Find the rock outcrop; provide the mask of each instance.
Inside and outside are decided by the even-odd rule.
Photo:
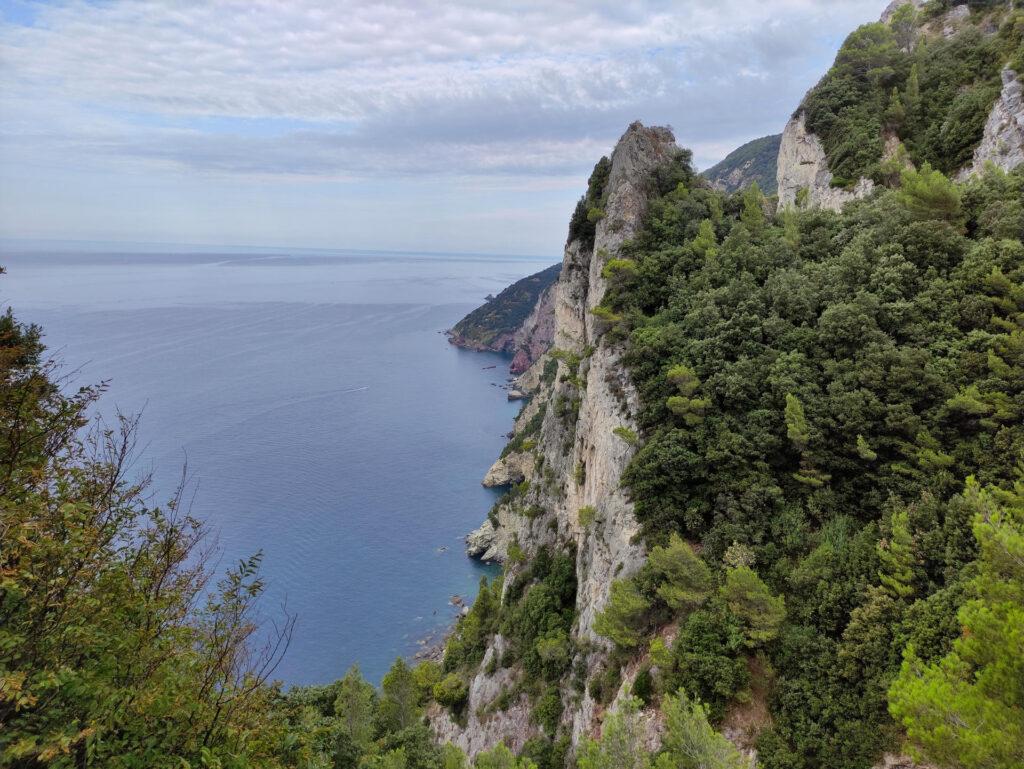
[[[835,210],[839,210],[848,202],[864,197],[873,191],[875,182],[863,178],[850,190],[832,187],[833,175],[829,169],[826,154],[819,138],[806,128],[805,116],[802,109],[790,119],[783,133],[778,160],[778,185],[779,203],[782,207],[799,204]]]
[[[509,371],[514,375],[522,374],[551,347],[555,330],[554,297],[555,290],[553,284],[543,291],[527,319],[513,337],[512,344],[514,355]]]
[[[577,619],[573,632],[579,650],[575,665],[590,677],[608,651],[607,641],[593,633],[593,620],[607,601],[612,580],[632,574],[644,563],[645,547],[633,539],[640,527],[619,481],[636,448],[613,432],[620,426],[637,431],[638,396],[616,347],[603,340],[591,312],[606,291],[601,269],[638,230],[646,212],[656,169],[670,162],[679,151],[670,130],[633,123],[619,141],[612,156],[603,217],[598,223],[592,249],[576,239],[567,245],[560,278],[553,288],[555,346],[571,354],[558,357],[558,375],[549,379],[538,374],[553,359],[544,355],[519,380],[520,387],[535,387],[533,400],[516,421],[516,431],[526,430],[540,403],[578,402],[578,412],[547,408],[529,453],[537,459],[524,478],[531,482],[526,492],[496,509],[497,526],[490,520],[471,536],[474,549],[486,547],[480,554],[501,558],[512,541],[529,557],[544,546],[576,551]],[[501,740],[515,750],[538,731],[527,716],[525,694],[504,709],[489,706],[524,673],[516,667],[495,669],[486,662],[501,658],[504,641],[496,636],[487,650],[485,661],[470,683],[466,725],[455,722],[445,710],[433,709],[431,722],[439,738],[452,741],[473,756]],[[563,723],[575,741],[594,730],[599,709],[587,692],[577,696],[567,685],[563,693]],[[514,581],[522,565],[510,562],[506,566],[505,588]],[[593,521],[581,526],[579,511],[593,507]],[[534,514],[523,514],[528,505]]]
[[[893,18],[897,10],[901,7],[907,5],[913,5],[916,9],[924,5],[925,0],[892,0],[883,12],[880,19],[881,23],[889,23]]]
[[[496,488],[522,482],[533,471],[534,459],[530,453],[514,452],[498,459],[490,468],[482,481],[482,485],[489,488]]]
[[[505,551],[505,544],[498,535],[495,526],[488,518],[479,528],[467,535],[465,540],[467,555],[485,561],[500,561]]]
[[[735,192],[756,183],[766,195],[773,195],[777,190],[777,169],[781,135],[777,134],[753,140],[735,150],[719,163],[701,173],[715,188],[728,193]]]
[[[1002,90],[986,122],[982,141],[975,150],[972,163],[959,174],[962,179],[981,172],[987,164],[992,163],[1004,170],[1010,170],[1024,163],[1024,87],[1017,72],[1006,67],[1002,72]]]
[[[477,351],[490,351],[513,355],[512,373],[520,373],[549,348],[553,337],[554,327],[552,288],[560,273],[560,264],[516,282],[459,321],[454,327],[446,332],[451,343],[457,346]]]

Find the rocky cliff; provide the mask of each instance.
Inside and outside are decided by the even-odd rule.
[[[491,351],[513,355],[512,374],[521,373],[550,347],[554,330],[552,288],[561,271],[561,265],[554,266],[516,282],[459,321],[447,334],[451,343],[464,348],[480,351]]]
[[[729,154],[725,159],[703,172],[702,175],[717,189],[732,193],[756,183],[765,194],[772,195],[777,191],[777,169],[781,135],[777,134],[756,139],[743,145]]]
[[[779,152],[777,179],[779,202],[782,207],[799,204],[839,211],[848,202],[864,197],[874,189],[874,183],[869,179],[861,178],[851,191],[832,186],[833,176],[829,169],[826,153],[819,138],[813,133],[807,130],[805,114],[800,110],[788,122],[783,133]]]
[[[647,660],[643,648],[631,658],[602,697],[607,707],[594,699],[591,683],[600,678],[611,651],[608,641],[594,633],[595,618],[608,602],[612,582],[638,572],[647,556],[632,503],[621,487],[622,475],[637,449],[639,395],[623,360],[623,349],[602,334],[605,321],[593,312],[607,292],[606,264],[622,254],[623,245],[639,231],[655,186],[664,193],[659,176],[680,153],[670,130],[634,124],[622,136],[609,160],[600,162],[574,218],[557,281],[541,296],[516,343],[540,354],[518,379],[518,387],[534,396],[516,420],[512,441],[484,479],[486,486],[510,486],[510,492],[491,512],[486,522],[466,539],[469,552],[477,557],[504,562],[503,609],[521,597],[522,583],[534,581],[533,564],[544,551],[570,556],[576,572],[570,638],[562,648],[570,657],[562,679],[543,683],[544,698],[556,697],[557,709],[543,702],[511,635],[490,634],[481,658],[470,667],[467,701],[457,716],[435,704],[429,716],[436,735],[475,755],[501,741],[517,752],[534,737],[561,735],[573,746],[584,736],[598,734],[605,713],[617,708]],[[836,187],[824,142],[809,129],[803,107],[792,117],[781,139],[777,166],[780,202],[837,209],[877,188],[870,177]],[[988,161],[1010,169],[1022,162],[1020,81],[1007,69],[1002,76],[1002,87],[965,175],[981,169]],[[765,701],[754,700],[731,710],[720,724],[724,734],[744,748],[753,764],[751,723],[771,721]],[[959,7],[916,28],[914,33],[954,37],[968,18]],[[878,135],[878,155],[906,162],[902,145],[894,130]],[[655,746],[661,726],[655,711],[642,712],[647,744]],[[886,754],[880,767],[914,767],[907,758]],[[677,629],[668,624],[655,630],[669,644]],[[893,3],[882,18],[890,22],[906,1]],[[538,722],[540,711],[558,713],[556,724]],[[533,338],[551,342],[543,354]]]
[[[515,422],[520,454],[530,454],[529,462],[508,455],[503,462],[526,470],[524,490],[497,507],[489,522],[471,538],[474,550],[506,561],[505,591],[523,569],[522,563],[544,546],[576,554],[576,619],[572,632],[576,654],[572,666],[588,678],[608,651],[607,641],[595,635],[592,621],[606,602],[613,578],[629,575],[642,564],[646,550],[634,538],[639,528],[628,500],[618,482],[635,449],[615,429],[636,430],[637,395],[620,360],[620,350],[602,340],[591,312],[605,293],[604,265],[641,226],[656,170],[670,163],[679,150],[670,130],[633,123],[619,141],[611,158],[603,217],[598,223],[592,248],[577,239],[567,244],[560,277],[553,290],[555,351],[537,361],[521,380],[534,389],[534,399]],[[492,706],[505,691],[513,691],[525,672],[518,666],[502,667],[497,664],[505,650],[506,641],[499,634],[489,643],[482,665],[470,683],[466,724],[458,724],[447,712],[435,708],[431,721],[439,737],[453,741],[473,756],[503,739],[512,749],[518,750],[539,728],[529,720],[530,706],[524,693],[501,709]],[[563,725],[574,741],[595,728],[599,709],[588,692],[577,693],[568,685],[561,687]],[[514,544],[518,560],[507,558]]]
[[[847,203],[867,196],[875,189],[877,174],[837,180],[830,167],[828,153],[822,139],[808,127],[808,101],[823,87],[824,81],[810,91],[785,127],[779,152],[777,179],[780,206],[803,205],[838,210]],[[894,0],[882,13],[881,24],[905,26],[896,32],[896,40],[908,57],[926,40],[950,41],[967,32],[991,39],[1000,34],[1002,23],[1012,11],[1013,3],[986,13],[972,14],[967,3],[957,3],[941,14],[928,13],[923,0]],[[1001,72],[1002,90],[992,107],[971,161],[947,170],[962,180],[980,172],[990,162],[1008,171],[1024,162],[1024,104],[1020,79],[1014,70],[1006,67]],[[882,163],[902,153],[905,162],[909,162],[897,134],[911,129],[905,124],[894,128],[885,124],[897,119],[890,112],[885,116],[860,114],[860,119],[877,120],[879,127],[874,137],[867,137],[878,145],[877,160]],[[912,6],[918,14],[900,20],[899,14],[905,6]],[[950,113],[945,120],[963,119],[960,114]],[[839,79],[837,87],[848,85],[850,81]],[[827,121],[842,120],[842,115],[828,117]],[[857,150],[847,147],[841,151],[846,154]],[[897,110],[908,110],[907,105],[899,104]],[[968,88],[968,84],[960,84],[961,93]],[[909,97],[904,91],[900,96],[905,101]]]
[[[1002,90],[986,122],[983,139],[975,151],[972,163],[961,172],[961,179],[981,172],[989,162],[1005,170],[1010,170],[1024,163],[1024,87],[1017,72],[1006,67],[1002,72]]]

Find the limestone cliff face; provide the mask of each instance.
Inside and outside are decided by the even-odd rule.
[[[641,567],[646,553],[642,544],[633,541],[639,526],[619,480],[636,449],[613,431],[621,426],[637,431],[638,397],[616,348],[603,341],[590,310],[600,302],[606,288],[601,269],[639,229],[648,204],[655,169],[671,161],[678,149],[670,130],[633,123],[619,141],[612,156],[603,219],[598,223],[593,249],[576,240],[567,244],[560,278],[553,288],[554,346],[570,354],[559,356],[554,378],[539,375],[552,358],[544,355],[521,379],[521,386],[535,388],[533,400],[516,422],[516,430],[524,431],[543,403],[547,405],[539,428],[531,438],[532,463],[527,469],[528,491],[497,511],[497,526],[485,527],[487,549],[499,557],[513,540],[529,556],[543,546],[576,551],[577,620],[573,633],[581,650],[577,662],[591,673],[609,650],[607,642],[594,634],[592,621],[607,601],[612,580],[629,575]],[[490,661],[500,659],[506,642],[499,635],[492,640],[483,664],[470,684],[467,723],[462,727],[437,707],[431,712],[432,725],[440,738],[453,741],[473,756],[502,739],[515,751],[538,730],[529,720],[525,695],[504,710],[488,707],[523,674],[516,666],[487,672]],[[597,727],[598,708],[588,694],[575,695],[570,686],[563,686],[563,723],[575,740]],[[579,510],[594,507],[593,521],[586,527],[580,525]],[[506,587],[514,580],[521,566],[506,564]],[[523,515],[526,505],[541,514]]]
[[[543,291],[533,309],[513,338],[514,357],[509,370],[515,375],[522,374],[551,347],[555,330],[554,297],[554,284]]]
[[[1004,170],[1010,170],[1024,163],[1024,88],[1017,72],[1006,67],[1002,73],[1002,90],[987,120],[982,141],[975,151],[972,163],[960,173],[962,178],[981,172],[988,163],[993,163]]]
[[[446,332],[452,344],[477,351],[490,351],[514,355],[511,373],[521,373],[550,347],[554,330],[554,318],[552,298],[553,285],[560,273],[560,264],[554,266],[516,282],[459,321],[454,327]]]
[[[818,137],[807,129],[804,112],[801,108],[790,120],[784,131],[780,148],[777,175],[780,206],[794,205],[800,200],[806,205],[834,210],[840,210],[846,203],[869,195],[876,187],[872,180],[861,177],[852,188],[843,189],[831,187],[832,179],[824,149]],[[1002,71],[1002,91],[987,120],[983,139],[975,151],[973,161],[957,175],[961,181],[980,172],[989,161],[1007,171],[1024,163],[1024,89],[1016,72],[1008,68]],[[916,36],[953,37],[970,21],[970,11],[967,5],[956,5],[944,14],[924,24]],[[904,5],[923,6],[923,0],[893,0],[882,14],[881,22],[889,22],[897,10]],[[993,34],[998,30],[994,27],[981,30],[986,34]],[[893,150],[891,141],[887,141],[887,154]]]
[[[868,179],[860,179],[852,190],[839,189],[831,186],[833,176],[829,169],[824,149],[818,137],[806,128],[805,116],[802,109],[790,119],[783,133],[778,162],[778,190],[780,206],[795,205],[799,201],[806,205],[839,211],[845,203],[867,196],[874,188],[874,183]]]

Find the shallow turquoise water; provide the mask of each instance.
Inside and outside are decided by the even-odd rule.
[[[279,615],[281,603],[299,616],[294,641],[276,676],[291,684],[334,680],[356,661],[371,679],[378,679],[396,655],[415,652],[418,640],[452,620],[451,595],[472,595],[484,568],[465,557],[460,538],[483,519],[495,496],[478,482],[502,447],[517,408],[496,385],[505,383],[508,362],[498,356],[453,349],[441,334],[485,296],[555,261],[520,258],[354,253],[263,254],[3,254],[9,274],[0,279],[0,302],[12,305],[20,319],[42,324],[50,347],[83,381],[111,380],[102,411],[143,412],[139,472],[154,470],[157,499],[171,493],[186,458],[196,493],[193,509],[217,533],[222,566],[262,549],[268,590],[262,609],[269,619]]]

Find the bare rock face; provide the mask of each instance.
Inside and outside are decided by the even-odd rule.
[[[989,162],[1004,170],[1009,171],[1024,163],[1024,86],[1014,70],[1006,68],[1002,72],[1002,92],[993,107],[986,123],[982,140],[975,151],[972,163],[961,172],[960,179],[982,172]]]
[[[484,561],[500,561],[504,554],[505,544],[501,539],[492,521],[488,518],[480,527],[466,536],[466,554]]]
[[[516,333],[512,342],[515,352],[510,371],[514,376],[523,373],[551,347],[555,332],[555,286],[551,285],[541,294],[537,303],[523,325]]]
[[[784,131],[779,155],[778,170],[778,185],[779,203],[781,207],[795,205],[800,201],[805,205],[839,211],[848,202],[865,197],[874,190],[874,181],[861,178],[852,190],[831,187],[833,176],[829,169],[825,152],[819,138],[807,130],[804,112],[800,111],[791,118]]]
[[[482,481],[482,485],[489,488],[496,488],[522,482],[533,470],[534,459],[527,453],[515,452],[497,460],[490,468]]]
[[[899,8],[905,5],[913,5],[916,9],[924,6],[925,0],[893,0],[886,8],[883,12],[880,19],[882,23],[889,23]]]
[[[512,541],[530,557],[542,547],[576,551],[577,621],[572,633],[583,650],[577,663],[586,668],[588,678],[608,652],[608,642],[593,633],[593,619],[607,602],[612,581],[632,574],[644,563],[645,548],[632,540],[639,529],[631,504],[620,486],[620,479],[636,448],[613,432],[621,426],[637,432],[638,396],[617,350],[602,340],[590,311],[601,301],[606,288],[601,269],[639,229],[648,204],[655,172],[679,151],[670,130],[633,123],[622,137],[612,154],[603,219],[598,224],[592,250],[577,240],[567,244],[560,277],[551,295],[554,346],[582,356],[575,371],[564,358],[553,381],[539,376],[549,357],[539,358],[519,380],[518,386],[534,393],[531,401],[517,419],[515,430],[521,433],[543,403],[547,405],[532,451],[510,455],[493,467],[489,480],[519,477],[512,470],[520,470],[530,486],[516,500],[497,506],[496,515],[470,536],[473,550],[484,557],[504,558]],[[502,710],[494,702],[526,674],[519,666],[489,670],[488,662],[501,660],[504,640],[495,636],[486,652],[485,661],[470,682],[467,725],[463,728],[439,708],[431,712],[431,723],[439,738],[452,741],[472,756],[503,740],[514,750],[539,731],[530,721],[528,704],[521,698]],[[580,698],[566,685],[562,721],[576,740],[598,728],[599,707],[586,693]],[[512,584],[523,565],[507,563],[505,586]],[[594,507],[593,521],[586,527],[580,525],[579,510]],[[552,404],[578,401],[578,412],[568,413]]]

